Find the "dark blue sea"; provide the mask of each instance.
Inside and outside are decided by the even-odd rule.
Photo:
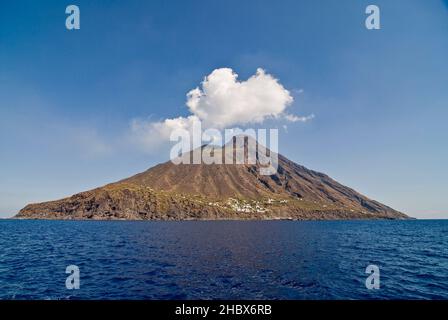
[[[0,220],[0,299],[448,299],[448,220],[376,221],[317,221],[313,222],[275,221],[243,222],[239,221],[191,222],[56,221]],[[380,289],[366,289],[366,266],[374,264],[380,269]],[[67,290],[65,283],[68,276],[65,272],[68,265],[77,265],[80,271],[80,289]]]

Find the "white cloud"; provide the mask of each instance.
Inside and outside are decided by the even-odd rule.
[[[316,115],[312,114],[308,116],[299,116],[288,114],[287,113],[284,117],[287,121],[294,122],[306,122],[313,119],[315,116]]]
[[[134,119],[131,123],[131,138],[134,143],[146,150],[150,150],[169,140],[171,132],[177,129],[184,129],[190,131],[193,125],[193,122],[199,120],[196,116],[192,115],[187,117],[181,117],[170,119],[166,119],[162,121],[155,121],[157,122]]]
[[[168,140],[172,131],[176,129],[185,129],[190,131],[194,121],[201,120],[203,129],[211,128],[222,129],[251,124],[259,124],[268,119],[282,119],[292,122],[311,120],[315,116],[301,117],[286,113],[286,108],[292,104],[293,98],[278,80],[260,68],[248,79],[240,82],[236,73],[231,68],[218,68],[204,78],[200,86],[188,92],[186,104],[191,114],[190,116],[155,121],[133,120],[131,124],[131,132],[135,142],[145,148],[153,148]]]
[[[258,69],[255,75],[244,81],[238,81],[238,75],[229,68],[221,68],[213,71],[210,75],[206,77],[202,83],[202,88],[197,88],[190,91],[187,95],[187,106],[192,113],[202,120],[205,127],[214,127],[220,129],[236,125],[243,125],[251,123],[260,123],[269,118],[278,118],[293,101],[293,99],[289,92],[275,78],[268,74],[262,69]]]

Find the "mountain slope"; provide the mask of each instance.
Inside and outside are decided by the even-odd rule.
[[[226,219],[367,219],[371,218],[404,219],[408,216],[364,196],[352,189],[338,183],[325,174],[310,170],[278,154],[278,166],[277,173],[267,176],[259,174],[261,166],[257,153],[257,161],[253,164],[247,164],[248,152],[254,147],[261,151],[263,147],[255,143],[251,145],[247,137],[243,146],[238,146],[234,138],[231,150],[234,154],[243,147],[245,164],[175,164],[170,161],[157,165],[144,172],[123,180],[60,200],[28,205],[19,212],[16,218],[75,219],[136,219],[143,220]],[[213,147],[204,147],[200,149],[223,158],[228,149]],[[192,159],[192,151],[187,155]]]

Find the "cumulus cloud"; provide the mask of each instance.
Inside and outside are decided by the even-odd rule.
[[[213,71],[210,75],[206,77],[202,83],[202,88],[196,88],[190,91],[187,95],[187,106],[192,113],[202,120],[205,127],[215,127],[220,129],[235,125],[243,125],[251,123],[260,123],[269,118],[276,118],[283,114],[285,110],[293,101],[289,91],[284,88],[275,78],[268,74],[262,69],[258,69],[255,75],[244,81],[238,81],[238,75],[229,68],[221,68]]]
[[[311,119],[315,116],[301,117],[289,114],[285,110],[293,103],[293,98],[288,90],[283,87],[279,80],[268,74],[262,68],[257,69],[256,73],[245,81],[240,81],[237,74],[231,68],[218,68],[204,78],[200,86],[188,92],[186,104],[191,114],[187,117],[180,117],[153,122],[149,121],[135,120],[131,122],[131,130],[137,142],[147,148],[154,147],[161,142],[168,140],[172,131],[176,129],[184,129],[190,131],[194,121],[201,121],[203,129],[211,128],[222,129],[261,123],[268,119],[283,119],[291,122],[306,121]]]

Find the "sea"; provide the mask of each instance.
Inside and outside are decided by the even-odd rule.
[[[70,221],[0,220],[0,299],[88,299],[116,300],[169,299],[293,299],[303,300],[329,299],[448,299],[448,220],[364,221],[193,221],[171,222],[137,221]]]

